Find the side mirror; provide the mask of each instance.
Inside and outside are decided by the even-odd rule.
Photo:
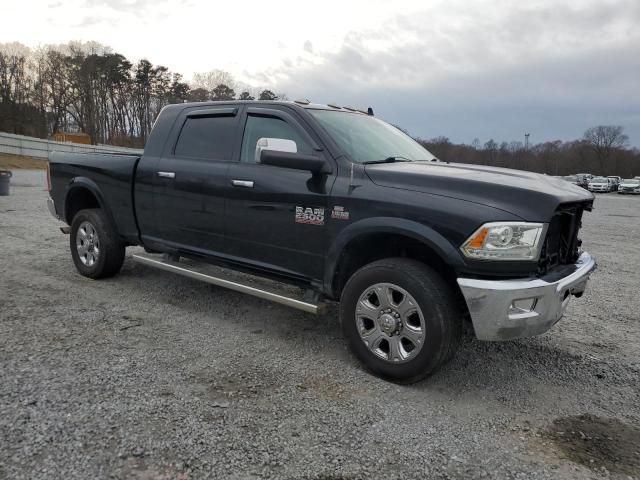
[[[266,138],[262,137],[257,142],[255,152],[255,163],[261,163],[261,154],[264,150],[290,153],[297,153],[297,145],[295,141],[287,139],[273,138]]]
[[[310,171],[314,174],[327,174],[332,173],[331,165],[324,158],[311,155],[297,153],[297,145],[293,140],[265,138],[261,138],[257,143],[256,148],[256,162],[261,164],[293,169]]]

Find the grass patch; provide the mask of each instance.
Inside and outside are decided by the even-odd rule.
[[[36,169],[46,169],[47,160],[30,157],[22,156],[0,153],[0,170]]]

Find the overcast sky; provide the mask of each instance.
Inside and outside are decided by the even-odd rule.
[[[240,80],[286,93],[292,98],[308,98],[317,102],[373,107],[378,115],[409,130],[411,134],[425,138],[443,135],[459,142],[471,143],[473,139],[522,140],[525,132],[531,132],[531,141],[579,138],[587,127],[599,124],[623,124],[632,144],[640,147],[640,0],[529,0],[441,0],[325,0],[318,2],[280,0],[229,1],[195,0],[0,0],[0,42],[18,41],[33,47],[49,43],[65,43],[71,40],[95,40],[134,60],[144,58],[190,77],[195,72],[224,68]]]

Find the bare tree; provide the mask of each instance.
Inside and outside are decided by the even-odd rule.
[[[40,135],[45,123],[42,107],[35,94],[35,75],[34,63],[31,57],[31,52],[29,48],[21,44],[15,43],[0,44],[0,129],[14,133],[32,135]]]
[[[608,125],[609,126],[601,125],[600,126],[592,127],[585,131],[583,138],[595,153],[603,172],[606,170],[613,151],[617,149],[621,149],[628,146],[628,136],[623,133],[624,129],[622,126]]]
[[[191,82],[191,87],[195,89],[197,88],[201,88],[211,92],[219,85],[223,84],[235,90],[238,86],[238,85],[234,78],[230,73],[223,70],[216,69],[208,72],[195,73]]]
[[[444,136],[439,136],[429,140],[430,149],[429,149],[436,157],[441,158],[446,158],[451,150],[452,145],[448,137]]]

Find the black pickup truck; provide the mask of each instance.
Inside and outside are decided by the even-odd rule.
[[[375,374],[399,382],[413,382],[433,372],[455,353],[465,318],[471,320],[476,337],[482,340],[506,340],[544,333],[561,318],[571,296],[581,296],[596,262],[582,249],[578,236],[583,212],[592,210],[593,194],[559,179],[522,171],[443,162],[397,128],[374,117],[371,112],[300,102],[210,102],[166,106],[159,115],[142,155],[53,153],[49,163],[49,208],[54,216],[69,225],[71,256],[80,274],[95,279],[116,275],[124,260],[126,246],[139,245],[150,254],[164,254],[163,260],[146,260],[153,265],[314,312],[324,302],[338,301],[342,330],[354,354]],[[193,263],[219,265],[307,289],[303,300],[290,299],[192,270]]]

